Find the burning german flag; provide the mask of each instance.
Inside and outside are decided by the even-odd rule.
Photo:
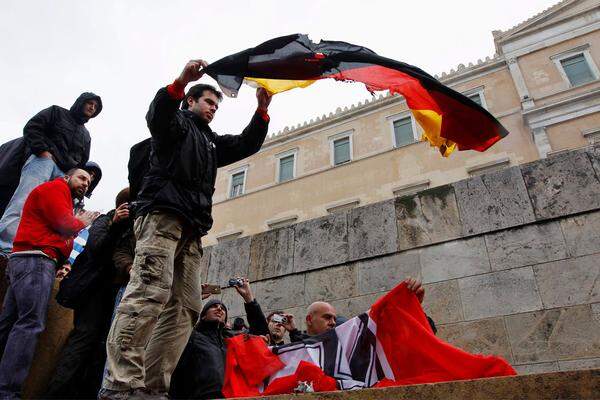
[[[318,80],[332,78],[337,80],[363,82],[370,92],[386,90],[402,95],[415,118],[424,130],[424,137],[431,145],[439,148],[442,155],[447,156],[455,149],[484,151],[508,134],[507,130],[485,109],[465,96],[447,87],[419,68],[380,56],[365,47],[337,41],[323,41],[314,44],[307,35],[295,34],[270,40],[258,46],[226,57],[209,65],[205,72],[215,79],[225,94],[234,98],[244,80],[260,85],[273,94],[299,87],[306,87]]]

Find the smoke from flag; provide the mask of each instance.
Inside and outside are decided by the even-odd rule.
[[[215,79],[225,94],[235,98],[243,81],[263,87],[273,94],[296,88],[306,87],[321,79],[362,82],[370,92],[387,90],[391,93],[402,95],[413,115],[424,131],[424,138],[433,146],[438,147],[443,156],[447,156],[455,149],[484,151],[508,134],[507,130],[484,108],[467,97],[444,85],[421,69],[411,65],[380,56],[365,47],[338,41],[322,41],[314,44],[307,35],[296,34],[272,39],[260,45],[223,58],[209,65],[205,72]]]

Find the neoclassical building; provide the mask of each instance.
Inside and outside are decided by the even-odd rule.
[[[509,135],[484,153],[469,151],[455,153],[444,159],[436,149],[420,141],[420,129],[401,96],[380,96],[288,128],[268,138],[260,152],[251,157],[221,169],[218,175],[214,197],[214,226],[206,239],[206,245],[279,227],[354,207],[409,194],[485,172],[548,157],[565,150],[585,146],[600,139],[600,0],[565,0],[506,31],[492,31],[496,55],[454,69],[437,77],[443,83],[481,103],[510,131]]]

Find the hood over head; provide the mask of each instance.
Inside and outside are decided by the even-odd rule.
[[[85,196],[85,197],[90,198],[94,189],[96,188],[100,181],[102,177],[102,171],[99,165],[96,163],[92,161],[88,161],[83,168],[85,170],[89,172],[93,172],[95,174],[95,178],[91,183]]]
[[[83,114],[83,108],[85,104],[88,100],[95,100],[99,103],[95,113],[91,118],[96,117],[101,111],[103,107],[101,97],[91,92],[84,92],[78,97],[70,109],[71,115],[79,122],[83,124],[88,122],[89,118]]]

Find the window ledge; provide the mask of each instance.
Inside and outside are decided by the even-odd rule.
[[[596,128],[587,129],[583,131],[582,132],[582,136],[587,140],[589,144],[594,144],[600,142],[600,127],[596,127]]]
[[[569,88],[567,89],[573,89],[578,88],[591,84],[595,83],[600,81],[600,79],[596,78],[594,79],[589,81],[583,82],[579,84],[575,85],[570,84],[570,81],[569,84]]]
[[[422,180],[402,185],[392,189],[393,195],[396,197],[400,197],[417,194],[416,193],[429,188],[431,183],[432,182],[428,179]]]
[[[505,157],[500,159],[487,162],[469,167],[466,168],[467,173],[471,176],[475,176],[482,175],[488,173],[497,171],[506,167],[510,166],[510,158]]]
[[[348,199],[329,204],[325,206],[326,211],[330,213],[334,213],[343,212],[356,207],[360,204],[360,198],[351,198],[353,199]]]
[[[550,151],[547,153],[547,157],[557,156],[558,155],[564,154],[570,151],[572,149],[562,149],[558,150],[554,150]]]
[[[269,229],[275,229],[284,227],[292,225],[298,220],[298,215],[290,215],[292,216],[283,217],[269,220],[265,221],[265,222]]]
[[[244,230],[237,230],[233,231],[227,231],[215,236],[216,239],[218,243],[221,243],[236,239],[242,235],[243,231]]]

